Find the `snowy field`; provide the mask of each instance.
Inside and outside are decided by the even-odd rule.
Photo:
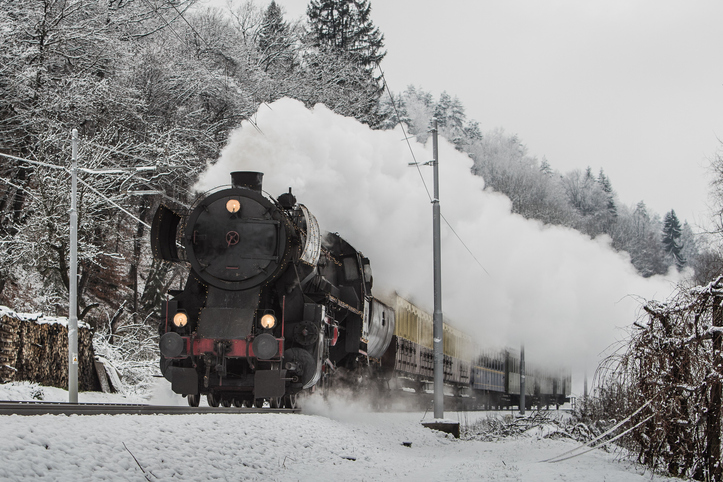
[[[306,401],[302,415],[265,414],[118,416],[0,416],[0,480],[23,480],[41,478],[66,481],[97,480],[155,480],[364,481],[413,480],[418,481],[614,481],[672,480],[647,473],[618,455],[597,450],[563,462],[547,463],[541,461],[561,454],[579,445],[569,439],[546,438],[551,429],[537,428],[519,437],[490,442],[455,439],[448,435],[422,427],[419,421],[432,421],[432,415],[420,413],[374,413],[363,410],[349,402],[331,404],[311,399]],[[67,401],[67,393],[61,390],[23,383],[0,385],[0,399]],[[170,400],[160,382],[157,390],[145,400],[141,398],[128,399],[117,395],[80,393],[80,402],[147,402],[165,404]],[[498,413],[445,412],[446,419],[460,421],[463,426],[472,424],[477,417],[502,416]]]

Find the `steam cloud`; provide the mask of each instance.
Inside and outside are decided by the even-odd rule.
[[[443,221],[442,232],[443,311],[447,320],[469,333],[483,346],[517,346],[524,341],[528,360],[574,364],[573,376],[579,389],[583,367],[592,374],[602,352],[636,319],[641,299],[668,297],[677,281],[674,277],[645,279],[636,274],[626,255],[613,252],[606,237],[593,240],[571,229],[544,225],[511,213],[508,197],[483,190],[484,180],[469,173],[473,161],[440,138],[440,201],[442,214],[488,272],[482,269]],[[296,197],[316,215],[322,230],[337,232],[372,260],[376,297],[396,291],[431,313],[433,306],[432,207],[419,172],[432,193],[432,168],[407,166],[413,160],[401,130],[374,131],[353,119],[339,116],[320,104],[310,111],[297,101],[284,99],[260,108],[252,125],[247,121],[233,133],[219,160],[206,170],[195,187],[199,192],[230,183],[230,172],[243,169],[264,172],[264,190],[277,197],[291,186]],[[413,154],[420,163],[432,159],[431,140],[428,147],[412,141]]]

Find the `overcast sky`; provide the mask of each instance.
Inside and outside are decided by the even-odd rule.
[[[560,172],[591,166],[596,174],[603,167],[622,203],[630,205],[642,200],[661,216],[672,208],[694,228],[709,221],[708,164],[718,150],[723,133],[723,63],[719,57],[723,42],[723,2],[711,0],[689,2],[661,0],[630,1],[626,0],[585,1],[557,0],[486,1],[482,0],[372,0],[372,20],[385,35],[387,55],[382,64],[391,91],[401,92],[411,83],[438,96],[443,90],[461,99],[469,119],[478,120],[483,132],[498,127],[521,138],[532,156],[544,157]],[[307,0],[276,0],[286,11],[287,21],[305,16]]]

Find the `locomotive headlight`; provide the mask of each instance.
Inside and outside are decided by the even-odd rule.
[[[174,315],[173,320],[173,324],[177,327],[185,327],[188,321],[187,316],[184,312],[179,312]]]
[[[230,199],[226,204],[226,209],[231,213],[235,213],[239,211],[240,209],[240,203],[238,200],[234,199]]]
[[[263,315],[260,321],[261,326],[265,329],[269,329],[273,328],[276,324],[276,319],[274,315],[270,314],[266,314],[264,315]]]

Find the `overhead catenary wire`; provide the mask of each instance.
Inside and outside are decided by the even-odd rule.
[[[8,185],[17,189],[23,191],[33,198],[36,198],[33,192],[22,186],[15,184],[9,180],[2,177],[0,177],[0,180]],[[17,208],[12,212],[18,212]]]
[[[93,192],[101,197],[143,225],[150,229],[150,225],[146,223],[136,216],[94,188],[89,184],[81,179],[77,179],[80,182]],[[72,172],[66,167],[27,159],[6,154],[0,153],[0,155],[19,161],[54,169],[62,170],[69,174]],[[1,177],[0,180],[16,188],[21,189],[32,194],[26,189],[20,186],[15,185]],[[124,173],[128,172],[128,170],[125,171],[117,169],[110,173],[119,173],[117,171]]]
[[[103,169],[98,169],[78,168],[78,171],[88,174],[129,174],[132,176],[139,173],[157,170],[156,166],[137,166],[135,167]],[[24,158],[3,153],[0,153],[0,155],[14,160],[30,164],[53,169],[69,171],[65,166],[58,165]],[[83,140],[86,144],[118,154],[140,160],[150,164],[154,164],[154,162],[139,156],[134,155],[111,147],[101,145],[87,140]],[[33,192],[25,188],[15,184],[4,178],[0,178],[1,181],[25,192],[34,197]],[[187,204],[164,193],[160,193],[161,196],[187,208]],[[150,181],[143,179],[136,180],[147,187],[152,187]],[[190,191],[188,189],[184,189],[185,193]],[[137,220],[136,216],[130,215]],[[173,168],[180,166],[169,166]]]
[[[149,164],[155,165],[156,163],[140,156],[135,155],[115,148],[101,145],[93,142],[89,140],[85,139],[84,142],[85,144],[117,154],[145,162]]]
[[[191,30],[211,52],[215,50],[208,42],[193,26],[185,17],[183,13],[169,0],[169,3],[177,13],[180,18],[186,23]],[[153,11],[170,29],[182,44],[184,41],[180,35],[171,25],[156,7],[151,4],[149,0],[143,0]],[[224,62],[224,86],[227,91],[229,89],[228,72],[228,68]],[[247,121],[256,129],[261,132],[256,123],[250,118],[246,118]],[[202,63],[203,66],[209,74],[213,75],[213,73],[209,67],[204,63]],[[226,55],[219,49],[215,49],[217,53],[219,53],[228,59],[230,57]]]
[[[422,174],[420,167],[409,140],[409,136],[406,132],[393,96],[385,77],[384,72],[379,64],[376,64],[380,72],[384,88],[388,94],[399,125],[401,128],[408,148],[414,161],[413,165],[417,168],[425,190],[431,203],[432,201],[432,196]],[[443,214],[440,215],[442,219],[470,255],[484,272],[491,277],[491,275],[452,226]]]
[[[150,0],[143,0],[153,11],[168,27],[183,45],[185,41],[180,35],[172,26],[170,22],[166,19],[158,9],[158,8],[151,4]],[[172,1],[169,1],[169,3],[177,13],[180,18],[184,21],[198,38],[206,45],[209,50],[213,50],[213,49],[203,36],[201,36],[185,17],[181,11],[174,5]],[[228,88],[228,73],[226,68],[224,65],[224,85],[227,90]],[[203,62],[202,64],[209,74],[213,75],[213,72]]]
[[[384,88],[388,94],[398,122],[402,130],[403,136],[412,157],[414,161],[413,165],[416,167],[425,190],[431,203],[432,200],[432,196],[427,185],[420,168],[419,163],[417,160],[409,140],[410,138],[405,129],[404,125],[401,121],[401,116],[398,110],[392,93],[386,80],[384,72],[379,64],[376,65],[380,71]]]
[[[45,163],[44,162],[31,160],[3,153],[0,153],[0,157],[1,156],[15,160],[28,163],[33,165],[37,165],[54,169],[64,169],[66,167],[53,164]]]
[[[173,28],[170,23],[158,10],[149,0],[143,0],[153,11],[169,28],[179,40],[179,41],[183,42],[183,40],[179,34]],[[183,17],[182,16],[179,11],[179,16]]]
[[[89,189],[96,194],[100,196],[107,201],[146,227],[150,229],[151,226],[115,202],[98,191],[89,184],[78,177],[78,181]]]

